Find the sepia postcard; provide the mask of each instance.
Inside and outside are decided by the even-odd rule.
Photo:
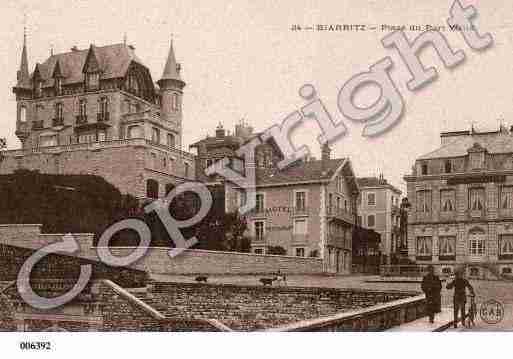
[[[0,351],[11,357],[45,353],[83,355],[113,333],[104,357],[118,353],[116,347],[123,344],[126,358],[155,346],[178,345],[177,332],[192,336],[188,356],[205,356],[227,338],[251,341],[233,352],[267,350],[267,339],[301,351],[297,356],[314,356],[313,348],[324,348],[323,355],[342,355],[341,348],[359,342],[360,346],[386,338],[418,351],[415,342],[404,343],[409,333],[424,333],[416,343],[454,338],[459,345],[477,354],[466,334],[513,332],[513,94],[509,80],[513,78],[513,2],[506,0],[479,0],[199,1],[4,0],[1,7],[0,156]],[[95,343],[75,354],[67,338]],[[133,345],[150,332],[156,333],[154,345]],[[306,346],[315,337],[330,344]],[[461,333],[440,337],[428,332]],[[362,355],[361,348],[347,355]]]

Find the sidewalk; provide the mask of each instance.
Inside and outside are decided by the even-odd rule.
[[[426,316],[411,322],[406,323],[396,327],[387,330],[387,332],[401,332],[405,331],[412,332],[431,332],[444,331],[452,325],[453,321],[453,309],[449,307],[444,307],[441,312],[435,315],[434,323],[430,323],[428,317]]]

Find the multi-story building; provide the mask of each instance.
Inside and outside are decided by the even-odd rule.
[[[246,214],[251,240],[251,249],[253,253],[266,254],[271,247],[282,247],[287,255],[323,258],[326,272],[337,273],[350,273],[352,261],[352,235],[356,217],[356,201],[358,190],[350,160],[346,158],[329,159],[329,151],[325,150],[321,160],[300,161],[282,170],[274,168],[256,168],[256,206],[253,211]],[[244,204],[246,196],[244,190],[236,187],[226,186],[226,206],[228,211],[235,210]]]
[[[43,62],[35,65],[33,72],[29,74],[26,40],[23,45],[20,69],[17,75],[17,85],[13,88],[17,104],[16,134],[23,146],[18,150],[4,151],[0,165],[0,173],[9,173],[19,169],[39,170],[44,173],[73,174],[95,174],[101,176],[124,192],[141,198],[162,196],[178,183],[194,178],[194,156],[182,150],[182,97],[185,84],[180,75],[180,66],[176,61],[172,43],[161,79],[155,85],[149,70],[137,56],[134,47],[125,43],[105,46],[92,45],[87,49],[72,48],[69,52],[53,54]]]
[[[501,126],[499,131],[490,132],[464,131],[441,133],[441,147],[417,159],[411,174],[404,177],[407,183],[408,197],[411,204],[408,220],[408,245],[409,257],[421,264],[433,264],[439,267],[442,273],[452,273],[457,266],[464,266],[470,275],[476,277],[485,277],[501,273],[510,274],[513,268],[513,132]]]
[[[360,190],[360,195],[358,199],[358,223],[364,228],[371,229],[380,234],[381,242],[380,247],[381,253],[385,262],[390,263],[396,255],[399,249],[400,237],[400,200],[402,192],[391,184],[381,175],[378,177],[363,177],[357,179]]]
[[[227,133],[221,124],[217,127],[215,136],[205,138],[191,145],[197,152],[197,179],[212,187],[222,186],[224,190],[224,205],[226,213],[236,211],[246,202],[246,191],[228,182],[217,175],[205,176],[204,169],[224,157],[229,157],[233,169],[243,171],[245,167],[254,166],[256,174],[256,207],[245,215],[248,225],[248,234],[251,238],[251,252],[258,254],[271,254],[273,248],[279,247],[285,255],[323,258],[326,272],[339,273],[347,273],[351,272],[352,254],[352,238],[356,217],[356,202],[358,188],[349,158],[331,159],[331,152],[327,145],[322,147],[322,160],[300,160],[284,169],[278,169],[277,163],[284,158],[278,147],[271,140],[255,147],[254,163],[245,163],[245,159],[237,156],[236,151],[247,141],[260,134],[253,132],[253,128],[244,123],[239,123],[232,134]]]

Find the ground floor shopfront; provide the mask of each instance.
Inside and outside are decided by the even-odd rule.
[[[465,268],[467,276],[474,278],[495,278],[500,275],[510,275],[513,271],[513,220],[509,221],[482,221],[423,224],[410,224],[408,230],[408,258],[418,264],[431,264],[436,266],[440,274],[452,274],[456,268]]]

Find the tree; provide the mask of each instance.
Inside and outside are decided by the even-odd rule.
[[[239,212],[223,213],[217,211],[209,213],[197,228],[196,233],[199,242],[196,248],[202,249],[226,251],[249,252],[250,248],[250,239],[243,235],[247,229],[247,223],[244,217],[240,216]]]

